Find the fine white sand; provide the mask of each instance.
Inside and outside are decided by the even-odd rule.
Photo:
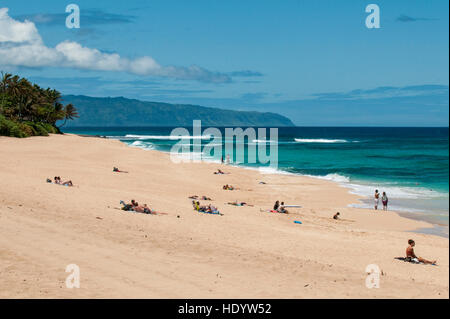
[[[357,197],[335,183],[305,177],[278,175],[262,175],[256,171],[205,163],[173,164],[166,153],[131,148],[117,141],[68,135],[54,136],[23,139],[0,137],[0,298],[449,298],[449,239],[408,231],[432,225],[401,217],[395,213],[348,208],[348,204],[357,202]],[[438,260],[438,266],[416,265],[394,260],[395,256],[404,256],[409,238],[416,240],[416,253],[425,258]],[[208,195],[224,216],[208,215],[194,212],[188,195]],[[120,211],[119,199],[130,202],[131,198],[169,215],[154,216]],[[81,289],[66,289],[66,267],[69,263],[79,265],[81,272]],[[375,263],[382,271],[379,288],[367,289],[366,284],[366,267]],[[270,209],[276,200],[303,205],[299,209],[293,208],[288,215],[265,213],[259,209]],[[76,186],[72,188],[46,183],[46,179],[59,175],[64,180],[71,179]],[[256,207],[235,207],[223,204],[235,200],[247,202]],[[223,184],[231,184],[241,189],[236,191],[222,191]],[[127,174],[112,173],[113,165],[131,173]],[[217,167],[232,174],[226,175],[213,175]],[[332,215],[341,211],[342,221],[333,220]]]

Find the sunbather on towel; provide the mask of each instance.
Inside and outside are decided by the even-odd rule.
[[[134,211],[134,205],[132,204],[127,204],[123,201],[120,201],[120,204],[124,207],[120,208],[125,211]]]
[[[240,202],[234,201],[236,202],[228,202],[227,204],[235,206],[253,206],[251,205],[250,205],[245,202]]]
[[[229,185],[227,184],[223,186],[223,189],[226,190],[231,190],[229,191],[237,190],[237,188],[236,188],[231,185]]]
[[[54,178],[54,183],[59,185],[72,187],[73,185],[72,181],[68,181],[64,182],[61,181],[61,176],[60,178],[59,176]]]
[[[410,239],[409,238],[408,243],[409,245],[406,250],[406,258],[407,260],[421,262],[425,264],[436,264],[436,261],[430,261],[423,258],[419,257],[416,256],[414,250],[415,244],[414,240]]]
[[[220,213],[216,207],[211,205],[208,205],[206,208],[205,212],[211,214],[220,214]]]
[[[136,201],[136,206],[134,207],[134,211],[138,213],[144,213],[145,211],[145,210],[143,206],[140,206]]]

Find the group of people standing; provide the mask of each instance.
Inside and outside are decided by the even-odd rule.
[[[383,192],[382,195],[381,199],[383,206],[383,210],[386,211],[388,210],[388,198],[386,192]],[[380,200],[380,194],[378,190],[375,190],[374,201],[374,209],[377,210],[378,210],[378,208]]]

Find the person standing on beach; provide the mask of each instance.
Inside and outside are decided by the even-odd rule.
[[[388,210],[388,198],[385,191],[384,193],[383,191],[382,202],[383,206],[383,210],[386,211]]]
[[[378,208],[379,203],[379,199],[380,195],[378,190],[375,190],[374,201],[374,209],[377,210]]]

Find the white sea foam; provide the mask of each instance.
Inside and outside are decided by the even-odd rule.
[[[342,186],[350,189],[350,193],[369,198],[373,196],[375,190],[377,189],[381,192],[386,192],[389,198],[406,199],[420,199],[441,198],[449,195],[430,189],[415,187],[409,187],[405,186],[403,187],[381,184],[366,182],[359,183],[351,180],[349,177],[338,174],[329,174],[325,176],[304,175],[309,177],[336,182]]]
[[[294,138],[295,142],[302,143],[346,143],[350,142],[348,140],[340,139],[306,139]]]
[[[341,185],[351,189],[351,193],[362,196],[368,197],[372,197],[376,188],[381,192],[386,192],[388,195],[388,197],[400,199],[422,199],[439,198],[445,196],[445,194],[429,189],[417,187],[403,187],[375,184],[363,184],[349,183],[345,183]]]
[[[136,141],[132,143],[128,146],[135,147],[147,150],[152,149],[154,149],[154,145],[152,143],[139,141]]]
[[[191,139],[211,139],[211,135],[203,136],[179,136],[173,135],[175,136],[167,135],[135,135],[129,134],[124,137],[128,139],[149,140],[170,140]]]
[[[326,180],[333,181],[339,183],[346,183],[350,182],[350,178],[349,177],[337,174],[329,174],[325,176],[306,175],[304,176],[308,176],[314,178]]]
[[[296,174],[285,171],[275,168],[267,166],[260,166],[262,167],[252,168],[257,170],[262,174],[272,174],[289,175],[296,175]]]
[[[251,143],[262,143],[260,144],[268,143],[273,144],[278,142],[271,140],[264,140],[256,139],[251,141],[253,142]]]

